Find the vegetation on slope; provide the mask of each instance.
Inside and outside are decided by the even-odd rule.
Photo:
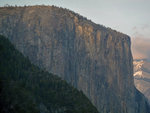
[[[58,77],[42,70],[30,63],[30,61],[26,58],[14,48],[14,46],[5,38],[6,37],[0,36],[0,112],[3,113],[57,113],[97,113],[96,109],[82,92],[74,88]]]

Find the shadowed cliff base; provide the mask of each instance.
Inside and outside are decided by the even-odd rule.
[[[37,65],[41,68],[44,68],[48,71],[60,75],[60,77],[70,83],[75,87],[82,91],[91,101],[97,108],[100,112],[105,113],[149,113],[149,108],[144,96],[136,90],[134,86],[133,77],[133,71],[132,56],[130,48],[130,37],[109,28],[96,24],[77,14],[65,9],[55,7],[47,6],[31,6],[33,7],[4,8],[0,8],[0,33],[8,37],[8,38],[15,46],[15,47],[31,60],[31,62]]]

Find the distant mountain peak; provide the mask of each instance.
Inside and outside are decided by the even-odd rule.
[[[148,99],[150,102],[150,62],[146,59],[137,59],[133,61],[134,69],[134,75],[133,73],[134,78],[134,82],[137,89],[145,95]]]
[[[140,70],[141,70],[142,67],[144,63],[144,60],[140,60],[138,61],[133,61],[134,69],[135,71]]]

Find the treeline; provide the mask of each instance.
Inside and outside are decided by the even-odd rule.
[[[45,71],[40,69],[36,66],[30,63],[29,59],[24,57],[21,53],[17,51],[14,47],[9,41],[9,40],[4,37],[0,35],[0,112],[3,113],[98,113],[97,109],[94,107],[84,94],[66,83],[66,81],[62,80],[58,77]]]

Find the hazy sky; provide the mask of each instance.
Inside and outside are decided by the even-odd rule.
[[[104,25],[107,27],[110,27],[114,29],[127,34],[131,36],[132,37],[143,37],[150,38],[150,0],[0,0],[0,6],[2,6],[6,4],[13,5],[41,5],[39,4],[52,5],[60,6],[66,8],[67,8],[76,12],[86,17],[96,23]]]

